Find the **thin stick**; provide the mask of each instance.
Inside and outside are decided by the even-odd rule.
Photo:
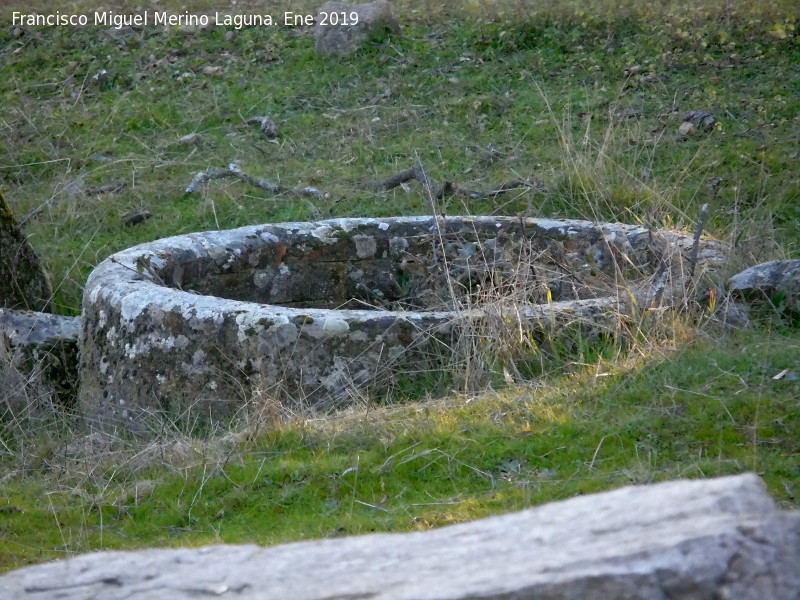
[[[594,468],[594,464],[598,454],[602,446],[604,441],[608,436],[604,435],[601,439],[596,448],[588,468],[591,470]]]
[[[382,191],[388,191],[406,182],[415,179],[421,183],[433,199],[440,199],[445,196],[455,196],[474,200],[481,199],[493,198],[509,191],[525,189],[543,189],[544,185],[534,179],[508,181],[492,189],[482,191],[463,188],[452,182],[446,181],[442,186],[430,179],[421,163],[417,163],[412,167],[381,180],[372,180],[367,184]]]
[[[209,180],[225,178],[236,178],[255,187],[262,189],[275,194],[283,193],[300,196],[322,197],[323,193],[319,190],[313,187],[297,188],[289,188],[269,181],[261,178],[254,177],[241,170],[235,163],[231,163],[227,168],[211,168],[197,173],[185,190],[186,193],[193,193],[199,185]]]
[[[690,261],[689,269],[690,277],[694,276],[695,267],[698,259],[698,255],[700,238],[708,217],[708,203],[702,205],[696,228],[694,234],[692,250],[690,256],[689,263]]]

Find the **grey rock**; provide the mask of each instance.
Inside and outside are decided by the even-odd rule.
[[[191,133],[187,134],[178,139],[178,143],[188,146],[196,146],[201,139],[201,134],[196,132]]]
[[[691,122],[687,121],[681,123],[678,129],[678,133],[683,136],[688,136],[696,133],[697,127]]]
[[[0,369],[3,369],[6,381],[16,377],[12,372],[22,375],[25,385],[35,384],[65,406],[74,405],[78,386],[78,342],[81,325],[81,318],[28,311],[19,311],[0,308]],[[17,406],[18,410],[25,407]]]
[[[378,0],[364,4],[352,4],[341,2],[327,2],[318,9],[316,18],[315,51],[322,56],[346,56],[355,52],[372,37],[386,31],[399,32],[399,26],[392,13],[390,3],[386,0]],[[357,15],[357,21],[351,18],[352,13]],[[336,23],[332,23],[332,15],[335,15]]]
[[[98,553],[22,569],[0,577],[0,597],[22,600],[70,600],[147,598],[151,600],[181,600],[212,597],[281,600],[369,599],[374,600],[665,600],[672,597],[684,600],[796,600],[800,595],[800,513],[779,511],[756,475],[747,474],[710,480],[670,482],[572,498],[525,511],[424,532],[372,535],[297,543],[269,548],[223,545],[202,548]]]
[[[50,311],[52,292],[48,276],[45,272],[37,255],[29,244],[1,193],[0,196],[0,307],[15,309],[46,311]]]
[[[779,260],[762,263],[749,268],[730,278],[728,282],[728,289],[733,295],[755,301],[771,299],[774,295],[780,292],[785,293],[788,304],[800,307],[800,260]]]
[[[108,452],[116,440],[115,438],[103,432],[95,431],[72,441],[64,446],[60,452],[64,457],[71,458],[84,459],[101,455]]]
[[[113,38],[118,39],[122,39],[137,35],[137,31],[129,25],[123,25],[119,27],[114,26],[107,29],[106,33]]]
[[[702,128],[707,131],[713,130],[716,120],[713,114],[707,110],[697,109],[685,112],[681,117],[682,123],[690,123],[697,128]]]
[[[740,328],[748,328],[751,324],[748,305],[740,302],[736,302],[726,299],[721,304],[714,312],[714,319],[731,327]]]

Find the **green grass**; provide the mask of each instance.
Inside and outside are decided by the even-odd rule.
[[[363,182],[389,175],[421,159],[436,180],[450,179],[478,189],[520,176],[534,176],[551,186],[549,194],[530,194],[493,203],[452,201],[442,208],[452,213],[529,213],[689,225],[702,202],[711,200],[715,233],[728,233],[735,219],[769,219],[786,251],[796,253],[796,236],[782,235],[798,223],[795,143],[800,130],[797,63],[800,53],[794,34],[782,39],[771,34],[771,22],[739,15],[726,24],[710,18],[691,27],[691,36],[669,21],[654,29],[643,16],[608,22],[605,16],[567,14],[512,22],[453,12],[448,21],[409,23],[401,34],[343,60],[319,59],[313,52],[313,36],[282,27],[244,29],[234,41],[225,41],[223,30],[191,33],[151,28],[121,41],[96,28],[34,30],[17,41],[7,27],[0,35],[4,56],[0,94],[7,109],[1,134],[6,155],[0,166],[0,184],[19,216],[38,210],[25,227],[59,285],[55,302],[66,314],[79,312],[82,282],[95,264],[110,253],[135,243],[174,234],[261,222],[348,216],[417,214],[423,212],[422,194],[393,191],[378,198]],[[251,173],[291,185],[315,185],[330,195],[322,201],[275,197],[230,180],[212,182],[193,196],[182,193],[196,171],[233,162]],[[684,140],[677,133],[680,113],[698,107],[717,114],[719,130]],[[282,131],[278,143],[271,143],[244,120],[266,113],[276,119]],[[136,228],[125,228],[122,217],[145,207],[155,216]],[[119,181],[126,185],[120,194],[87,195],[84,190]],[[616,123],[608,115],[625,107],[641,111],[642,118]],[[199,145],[186,147],[177,140],[193,131],[201,134]],[[104,68],[109,78],[99,84],[91,79]],[[489,161],[489,143],[499,151],[496,161]],[[218,73],[204,74],[204,67],[222,67]]]
[[[59,312],[78,314],[83,283],[94,265],[114,251],[160,237],[247,224],[332,217],[424,214],[424,192],[418,185],[377,195],[364,184],[422,162],[434,179],[481,190],[521,176],[544,181],[546,189],[479,202],[447,198],[436,208],[450,214],[521,214],[598,219],[691,228],[703,203],[711,205],[710,233],[731,243],[732,270],[764,259],[799,256],[800,216],[797,143],[800,136],[800,50],[792,2],[668,5],[656,8],[637,2],[571,3],[546,2],[533,13],[522,3],[449,3],[432,10],[410,2],[397,4],[404,30],[340,61],[316,57],[311,33],[282,27],[244,30],[232,41],[221,30],[189,32],[151,28],[120,40],[99,29],[34,28],[18,39],[10,27],[0,27],[0,186],[51,273]],[[321,536],[428,528],[632,483],[756,470],[783,507],[797,507],[800,384],[793,378],[771,379],[784,369],[797,374],[800,357],[796,323],[769,318],[752,332],[727,332],[690,313],[666,329],[611,344],[605,353],[582,346],[549,358],[529,356],[531,381],[482,394],[382,407],[370,406],[325,419],[309,414],[282,415],[266,433],[232,433],[227,440],[192,440],[174,431],[145,448],[120,441],[100,455],[65,453],[76,432],[44,423],[22,432],[5,423],[0,448],[0,570],[94,549],[252,541],[266,544]],[[212,181],[190,196],[183,191],[197,171],[232,162],[252,174],[288,185],[313,185],[327,192],[320,200],[271,195],[233,180]],[[678,134],[681,113],[696,108],[712,110],[719,123],[714,131],[685,137]],[[271,143],[246,118],[272,115],[282,133]],[[122,218],[146,207],[154,217],[128,228]],[[87,194],[95,186],[124,182],[120,193]],[[640,111],[640,118],[619,120],[613,116],[624,108]],[[193,131],[201,134],[196,146],[178,141]],[[109,75],[103,82],[91,80],[103,68]],[[418,381],[407,394],[421,396]]]
[[[269,544],[307,538],[385,531],[425,529],[633,483],[640,484],[680,477],[708,477],[747,471],[759,472],[782,507],[796,508],[800,467],[800,381],[772,378],[783,369],[795,369],[800,359],[800,342],[775,332],[714,333],[714,337],[701,336],[683,344],[681,349],[632,359],[624,363],[571,364],[564,374],[550,376],[544,385],[523,386],[499,392],[368,411],[361,409],[323,420],[293,419],[281,427],[254,437],[242,435],[213,443],[171,436],[143,448],[121,444],[100,456],[73,454],[68,458],[53,447],[39,447],[3,482],[0,504],[9,508],[2,514],[1,569],[99,548],[194,545],[224,541]]]

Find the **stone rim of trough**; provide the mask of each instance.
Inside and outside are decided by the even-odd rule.
[[[119,306],[125,320],[131,322],[157,301],[158,305],[180,306],[193,311],[192,318],[203,318],[224,312],[251,311],[268,311],[270,315],[289,319],[307,315],[313,318],[330,318],[332,313],[339,313],[337,320],[363,321],[372,319],[424,317],[426,321],[452,319],[457,315],[469,317],[485,315],[485,311],[393,311],[382,309],[362,309],[300,308],[230,299],[223,297],[198,294],[170,287],[140,267],[141,257],[148,257],[154,271],[165,268],[176,251],[194,251],[196,258],[210,258],[209,248],[234,246],[243,239],[261,239],[264,244],[280,241],[276,233],[306,233],[323,240],[336,228],[348,232],[360,226],[374,226],[385,232],[391,223],[430,224],[432,229],[440,222],[487,223],[515,222],[539,229],[551,237],[570,237],[582,231],[591,230],[601,234],[604,229],[627,236],[651,234],[654,230],[640,226],[617,223],[598,223],[586,220],[537,218],[450,216],[446,217],[414,216],[378,218],[339,218],[316,221],[252,225],[234,229],[183,234],[137,245],[112,255],[99,264],[90,275],[85,286],[83,306],[85,315],[87,307],[96,303],[101,294]],[[613,295],[592,299],[560,301],[530,307],[529,318],[544,317],[563,311],[574,314],[582,309],[624,308],[628,299]],[[724,263],[724,254],[718,242],[702,237],[697,263],[712,271]],[[692,246],[692,233],[658,229],[657,232],[667,236],[668,242],[685,250]],[[637,304],[648,299],[648,294],[634,293]]]
[[[390,373],[419,368],[419,360],[433,360],[431,368],[441,368],[435,352],[438,343],[448,347],[461,328],[501,314],[494,302],[473,310],[435,311],[404,311],[294,307],[197,294],[167,286],[163,279],[179,279],[187,286],[209,282],[203,278],[239,273],[245,259],[254,268],[280,244],[301,243],[296,249],[305,256],[313,238],[338,243],[343,240],[332,233],[354,233],[339,250],[356,261],[371,253],[378,259],[377,241],[358,243],[357,234],[385,232],[389,258],[396,260],[391,240],[443,231],[463,241],[474,224],[480,239],[491,239],[486,230],[508,233],[522,223],[526,236],[589,242],[579,252],[599,252],[600,261],[619,259],[613,249],[637,253],[650,250],[654,232],[645,227],[585,221],[506,217],[420,217],[352,218],[256,225],[230,230],[185,234],[136,246],[109,257],[92,272],[85,286],[80,346],[81,374],[79,402],[87,422],[105,428],[122,421],[133,432],[147,434],[144,421],[157,414],[202,416],[212,424],[240,413],[256,390],[266,391],[280,401],[324,408],[347,402],[354,387],[387,383]],[[602,297],[514,307],[520,317],[539,329],[579,323],[597,331],[611,331],[637,307],[668,306],[684,295],[688,272],[684,265],[693,243],[692,234],[662,230],[668,250],[658,254],[666,266],[658,277],[649,277],[638,289],[619,288]],[[696,262],[705,270],[714,270],[725,261],[721,243],[704,239]],[[282,253],[270,263],[274,269],[285,260]],[[193,260],[199,261],[189,273],[181,270]]]

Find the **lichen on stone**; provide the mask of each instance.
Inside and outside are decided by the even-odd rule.
[[[390,386],[393,373],[446,368],[459,333],[497,316],[501,302],[513,302],[516,318],[527,320],[529,327],[553,327],[561,321],[582,321],[606,329],[628,308],[632,297],[646,299],[652,275],[665,264],[665,251],[654,252],[649,232],[639,227],[581,221],[480,217],[458,218],[411,217],[391,219],[335,219],[319,222],[251,226],[229,231],[199,233],[160,240],[121,252],[98,265],[87,282],[84,303],[81,404],[88,418],[106,427],[118,422],[129,428],[160,410],[172,411],[172,419],[190,412],[202,419],[225,420],[238,412],[255,385],[275,393],[282,401],[327,406],[349,401],[355,389],[371,386],[375,391]],[[663,232],[663,243],[682,257],[691,249],[686,234]],[[137,259],[148,256],[151,272],[137,273]],[[630,288],[622,291],[620,276],[630,277]],[[708,257],[717,256],[714,244],[707,240]],[[125,399],[124,415],[117,401]]]

